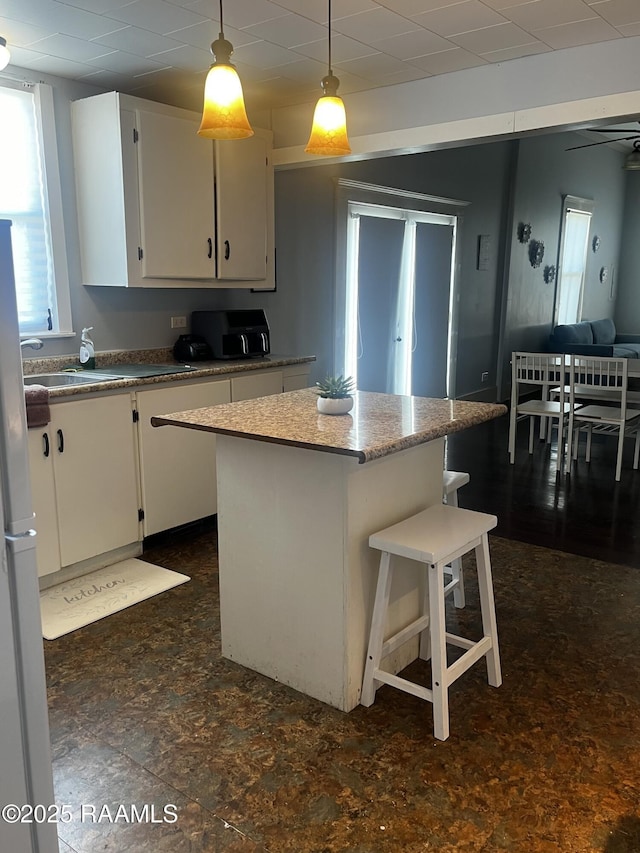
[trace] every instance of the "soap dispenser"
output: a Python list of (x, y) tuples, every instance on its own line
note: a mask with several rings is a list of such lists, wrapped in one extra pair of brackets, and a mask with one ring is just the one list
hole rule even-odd
[(79, 360), (84, 369), (95, 369), (95, 351), (93, 342), (88, 334), (94, 327), (83, 328), (81, 335), (81, 344), (79, 354)]

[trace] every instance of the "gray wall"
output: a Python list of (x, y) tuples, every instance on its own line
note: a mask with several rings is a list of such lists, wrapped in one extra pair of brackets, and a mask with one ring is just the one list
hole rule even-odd
[[(515, 184), (513, 219), (510, 234), (509, 265), (501, 365), (503, 373), (499, 397), (504, 398), (508, 392), (510, 355), (513, 350), (535, 351), (546, 349), (548, 336), (552, 328), (556, 284), (546, 284), (542, 275), (545, 265), (558, 265), (558, 257), (563, 195), (568, 194), (595, 200), (591, 234), (601, 236), (601, 246), (596, 255), (590, 250), (588, 254), (582, 317), (587, 320), (614, 316), (614, 302), (609, 299), (610, 283), (602, 284), (599, 280), (600, 267), (607, 266), (611, 272), (618, 264), (622, 234), (626, 173), (622, 168), (624, 155), (605, 145), (574, 151), (566, 151), (570, 146), (586, 144), (589, 140), (575, 133), (528, 137), (520, 142)], [(532, 224), (532, 237), (543, 241), (546, 248), (541, 268), (531, 268), (528, 256), (528, 246), (517, 240), (517, 226), (520, 222)]]
[[(515, 240), (515, 223), (530, 220), (536, 237), (545, 241), (545, 263), (556, 263), (562, 193), (595, 198), (594, 232), (603, 238), (598, 256), (590, 256), (584, 317), (613, 316), (615, 304), (608, 299), (609, 285), (601, 286), (596, 277), (601, 265), (617, 267), (623, 211), (625, 180), (635, 181), (636, 194), (627, 196), (626, 223), (630, 234), (619, 278), (620, 306), (617, 319), (621, 330), (636, 331), (640, 317), (640, 299), (636, 305), (633, 273), (638, 267), (638, 241), (632, 237), (639, 216), (636, 201), (640, 176), (621, 170), (622, 155), (605, 146), (566, 153), (563, 149), (584, 139), (574, 134), (532, 137), (520, 142), (495, 142), (469, 147), (350, 163), (287, 170), (276, 173), (276, 244), (277, 292), (257, 293), (241, 290), (175, 290), (88, 288), (81, 285), (69, 101), (96, 93), (99, 89), (53, 77), (45, 79), (54, 89), (75, 338), (47, 342), (42, 355), (71, 354), (77, 352), (81, 327), (92, 325), (97, 350), (171, 346), (179, 333), (169, 327), (171, 315), (189, 315), (193, 309), (264, 306), (270, 322), (274, 352), (318, 355), (313, 379), (333, 370), (335, 247), (335, 177), (342, 177), (471, 202), (465, 212), (461, 235), (456, 395), (461, 396), (481, 390), (480, 373), (489, 371), (485, 392), (497, 385), (508, 354), (515, 348), (542, 349), (552, 323), (553, 287), (543, 283), (541, 270), (531, 270), (522, 246)], [(491, 235), (490, 267), (482, 272), (476, 269), (478, 235)], [(501, 325), (505, 329), (501, 360), (497, 352)]]
[[(314, 352), (318, 357), (316, 375), (334, 370), (333, 357), (335, 251), (335, 178), (340, 177), (433, 195), (469, 201), (461, 231), (461, 268), (459, 278), (459, 341), (457, 363), (457, 395), (467, 394), (479, 388), (481, 371), (489, 371), (488, 385), (495, 384), (498, 284), (501, 279), (502, 237), (505, 232), (506, 201), (509, 184), (510, 143), (502, 142), (459, 149), (284, 171), (276, 174), (277, 293), (272, 295), (270, 321), (280, 339), (286, 340), (285, 347), (301, 352)], [(477, 240), (479, 234), (490, 234), (493, 242), (487, 271), (476, 271)], [(237, 306), (247, 304), (249, 295), (238, 292), (230, 297)]]
[(617, 291), (614, 316), (618, 331), (623, 333), (640, 334), (640, 171), (630, 171), (626, 173), (626, 187), (622, 247), (616, 286)]

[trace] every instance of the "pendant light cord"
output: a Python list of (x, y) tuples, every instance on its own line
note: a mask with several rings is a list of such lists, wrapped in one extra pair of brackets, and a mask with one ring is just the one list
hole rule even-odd
[(223, 38), (224, 37), (223, 26), (223, 0), (220, 0), (220, 34)]
[(332, 0), (328, 0), (328, 57), (329, 75), (332, 75), (332, 64), (331, 41), (331, 29), (332, 17), (331, 13), (332, 9)]

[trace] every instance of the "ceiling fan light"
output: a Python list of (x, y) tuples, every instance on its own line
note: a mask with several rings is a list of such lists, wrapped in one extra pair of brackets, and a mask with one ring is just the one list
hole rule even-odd
[(10, 61), (11, 55), (9, 50), (6, 45), (7, 45), (6, 39), (0, 35), (0, 70), (6, 68)]
[(198, 135), (212, 139), (235, 139), (248, 138), (254, 134), (247, 117), (241, 83), (236, 70), (232, 65), (214, 63), (209, 70), (205, 83), (203, 113)]
[(634, 147), (634, 150), (626, 156), (625, 161), (623, 165), (623, 169), (630, 171), (640, 170), (640, 150)]

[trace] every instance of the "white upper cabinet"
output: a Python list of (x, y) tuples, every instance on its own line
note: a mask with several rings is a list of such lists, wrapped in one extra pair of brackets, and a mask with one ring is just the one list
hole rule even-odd
[(113, 92), (76, 101), (72, 106), (75, 168), (83, 284), (138, 287), (252, 287), (273, 287), (273, 176), (270, 132), (258, 130), (251, 139), (228, 142), (212, 142), (196, 136), (200, 117), (188, 111)]
[(210, 144), (196, 135), (198, 125), (190, 120), (141, 110), (136, 113), (138, 137), (137, 145), (140, 206), (140, 239), (142, 251), (142, 277), (147, 278), (177, 278), (210, 279), (215, 277), (213, 196), (214, 178), (213, 150)]
[(267, 278), (267, 220), (263, 213), (268, 207), (267, 169), (270, 153), (267, 140), (257, 134), (252, 137), (242, 140), (216, 142), (215, 149), (217, 246), (218, 274), (220, 278), (237, 280), (242, 279), (259, 280)]

